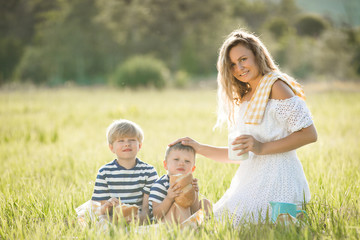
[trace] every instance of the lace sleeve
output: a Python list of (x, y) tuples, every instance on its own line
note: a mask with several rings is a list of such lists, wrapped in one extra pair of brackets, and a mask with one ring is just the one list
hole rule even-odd
[(309, 127), (313, 123), (312, 119), (311, 114), (304, 101), (296, 96), (291, 98), (283, 100), (278, 100), (278, 103), (276, 107), (276, 113), (277, 117), (281, 123), (283, 123), (289, 132), (293, 132), (301, 130), (303, 128)]

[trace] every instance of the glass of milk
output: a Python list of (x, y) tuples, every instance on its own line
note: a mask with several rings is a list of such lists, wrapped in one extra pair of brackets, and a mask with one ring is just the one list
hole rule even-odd
[(242, 151), (240, 150), (233, 150), (233, 148), (243, 144), (233, 145), (232, 146), (232, 142), (239, 136), (242, 135), (240, 131), (236, 130), (237, 131), (229, 131), (228, 140), (228, 157), (230, 160), (241, 161), (247, 160), (249, 158), (249, 154), (248, 152), (239, 156), (236, 154), (238, 154)]

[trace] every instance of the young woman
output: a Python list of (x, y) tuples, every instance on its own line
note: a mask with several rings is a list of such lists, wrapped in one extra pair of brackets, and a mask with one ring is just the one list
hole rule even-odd
[[(305, 103), (303, 91), (300, 86), (294, 79), (283, 73), (277, 67), (267, 49), (257, 37), (242, 30), (234, 30), (226, 39), (221, 47), (217, 62), (218, 74), (218, 120), (216, 126), (220, 126), (227, 121), (230, 130), (245, 133), (234, 138), (232, 149), (242, 151), (237, 155), (249, 154), (248, 160), (242, 161), (233, 179), (229, 188), (224, 195), (214, 206), (214, 214), (219, 219), (226, 217), (232, 218), (234, 226), (240, 224), (243, 220), (254, 222), (265, 219), (270, 201), (294, 203), (299, 205), (310, 200), (310, 190), (302, 166), (294, 150), (302, 146), (317, 141), (317, 134), (310, 113)], [(177, 140), (170, 145), (180, 142), (185, 145), (190, 145), (200, 154), (212, 160), (223, 162), (235, 162), (228, 159), (228, 148), (205, 145), (185, 136)]]

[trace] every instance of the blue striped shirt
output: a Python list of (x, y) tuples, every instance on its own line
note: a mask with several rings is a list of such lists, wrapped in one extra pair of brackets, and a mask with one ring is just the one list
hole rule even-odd
[(164, 175), (158, 179), (152, 186), (150, 190), (149, 203), (149, 208), (152, 212), (152, 202), (160, 203), (164, 200), (167, 195), (167, 191), (168, 191), (170, 185), (169, 181), (169, 177), (168, 175)]
[(131, 204), (135, 204), (141, 208), (143, 199), (143, 194), (150, 194), (150, 188), (158, 178), (158, 175), (154, 167), (136, 158), (136, 165), (131, 169), (127, 169), (118, 164), (117, 159), (103, 166), (99, 169), (95, 183), (94, 191), (92, 196), (92, 200), (98, 201), (110, 199), (112, 197), (120, 198), (122, 203)]

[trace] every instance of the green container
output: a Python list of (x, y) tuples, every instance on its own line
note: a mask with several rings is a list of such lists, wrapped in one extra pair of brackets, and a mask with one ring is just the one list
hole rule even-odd
[(292, 203), (278, 202), (272, 202), (271, 200), (270, 204), (272, 208), (271, 217), (272, 221), (275, 222), (276, 222), (278, 215), (287, 213), (291, 215), (292, 217), (296, 218), (296, 215), (301, 212), (304, 212), (306, 215), (306, 212), (302, 210), (297, 210), (297, 205)]

